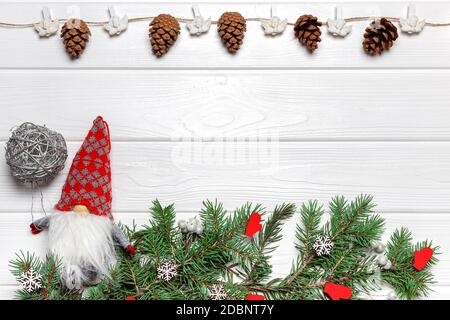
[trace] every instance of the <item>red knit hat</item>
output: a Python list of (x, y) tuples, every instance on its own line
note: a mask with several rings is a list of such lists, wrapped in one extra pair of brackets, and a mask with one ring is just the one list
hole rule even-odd
[(106, 216), (112, 219), (111, 208), (112, 198), (110, 156), (109, 155), (111, 147), (108, 125), (101, 117), (97, 117), (94, 121), (92, 127), (74, 158), (65, 184), (63, 188), (61, 197), (55, 208), (61, 211), (72, 211), (75, 205), (84, 205), (89, 209), (90, 213), (101, 216)]

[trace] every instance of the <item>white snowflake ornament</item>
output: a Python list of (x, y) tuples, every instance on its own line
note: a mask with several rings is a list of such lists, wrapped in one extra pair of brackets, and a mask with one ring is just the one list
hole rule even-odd
[(209, 296), (211, 300), (225, 300), (228, 296), (228, 294), (224, 288), (222, 284), (213, 284), (209, 289)]
[(211, 26), (211, 18), (205, 19), (201, 14), (198, 5), (193, 5), (192, 8), (194, 15), (194, 19), (186, 24), (186, 27), (191, 35), (199, 36), (200, 35), (204, 33), (208, 32)]
[(29, 270), (23, 272), (21, 275), (20, 283), (23, 289), (30, 293), (34, 292), (42, 287), (42, 276), (34, 271), (33, 269), (29, 269)]
[(332, 34), (334, 36), (344, 37), (348, 35), (351, 31), (352, 30), (352, 26), (345, 21), (346, 20), (342, 18), (342, 8), (338, 6), (338, 7), (335, 8), (335, 15), (334, 19), (328, 19), (327, 22), (327, 28), (328, 32)]
[(178, 273), (177, 266), (174, 261), (170, 260), (168, 260), (162, 262), (157, 269), (157, 277), (163, 280), (168, 282), (169, 281), (174, 277), (178, 275)]
[(56, 34), (59, 29), (59, 22), (57, 19), (53, 19), (52, 13), (50, 9), (48, 7), (44, 7), (42, 10), (42, 14), (43, 18), (41, 22), (34, 25), (35, 31), (38, 32), (38, 33), (40, 37), (49, 37), (55, 34)]
[(408, 6), (407, 11), (407, 17), (405, 18), (400, 18), (399, 21), (400, 27), (402, 31), (410, 34), (417, 33), (421, 32), (425, 26), (426, 22), (425, 20), (419, 20), (419, 19), (415, 14), (415, 6), (411, 4), (411, 5)]
[(110, 15), (110, 19), (108, 23), (104, 26), (105, 30), (109, 33), (110, 36), (115, 36), (119, 35), (128, 28), (128, 19), (127, 15), (123, 15), (122, 17), (119, 16), (116, 11), (114, 6), (110, 6), (108, 9)]
[(334, 245), (334, 244), (329, 236), (326, 236), (318, 235), (315, 239), (313, 246), (313, 248), (317, 256), (329, 255)]
[(277, 16), (276, 9), (273, 5), (271, 8), (271, 19), (267, 20), (263, 20), (261, 21), (261, 25), (263, 29), (265, 34), (268, 35), (275, 36), (281, 34), (285, 31), (288, 21), (287, 19), (281, 20), (281, 18)]

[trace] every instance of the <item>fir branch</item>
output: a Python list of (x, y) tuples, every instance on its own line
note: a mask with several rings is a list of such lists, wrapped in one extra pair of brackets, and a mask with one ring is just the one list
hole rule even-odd
[[(367, 218), (370, 213), (371, 213), (374, 206), (372, 203), (373, 197), (369, 195), (360, 195), (353, 201), (343, 209), (343, 213), (339, 218), (340, 222), (336, 230), (332, 230), (332, 240), (336, 240), (340, 235), (344, 234), (356, 223), (361, 222), (361, 220)], [(334, 202), (339, 201), (335, 198)]]
[(302, 256), (302, 260), (305, 262), (310, 260), (310, 255), (312, 243), (316, 235), (319, 234), (319, 226), (324, 212), (323, 207), (318, 205), (318, 201), (317, 200), (313, 201), (310, 201), (306, 204), (302, 204), (300, 212), (301, 216), (301, 222), (297, 226), (297, 230), (296, 234), (297, 242), (296, 247), (300, 252)]
[(294, 215), (296, 209), (294, 204), (283, 204), (280, 206), (276, 206), (272, 214), (268, 219), (263, 228), (259, 233), (257, 244), (258, 256), (256, 260), (252, 265), (248, 275), (244, 282), (250, 282), (254, 283), (265, 280), (271, 274), (271, 267), (269, 263), (270, 255), (276, 248), (275, 243), (279, 242), (282, 238), (281, 233), (282, 229), (281, 228), (284, 221), (290, 218)]
[(301, 261), (299, 266), (291, 272), (291, 274), (287, 281), (287, 285), (291, 285), (305, 270), (314, 257), (311, 253), (311, 248), (315, 237), (319, 232), (320, 223), (324, 212), (323, 207), (318, 205), (318, 200), (310, 201), (306, 204), (302, 204), (300, 212), (301, 216), (301, 220), (297, 227), (296, 236), (297, 240), (296, 247), (299, 251), (301, 255)]
[[(383, 270), (382, 275), (383, 280), (393, 286), (397, 294), (401, 298), (410, 299), (414, 299), (428, 294), (430, 285), (434, 283), (433, 276), (430, 269), (438, 262), (436, 257), (439, 253), (439, 247), (434, 247), (431, 242), (427, 241), (421, 242), (414, 245), (411, 243), (412, 239), (412, 235), (410, 231), (405, 228), (401, 228), (393, 233), (389, 241), (386, 254), (388, 258), (392, 263), (392, 267), (388, 270)], [(424, 269), (418, 271), (413, 268), (413, 261), (414, 251), (420, 251), (425, 247), (430, 247), (433, 251), (433, 256)]]
[(55, 278), (58, 279), (59, 275), (58, 271), (58, 266), (53, 257), (50, 257), (47, 262), (49, 269), (48, 267), (48, 272), (46, 272), (45, 277), (46, 278), (45, 285), (41, 292), (41, 295), (45, 301), (49, 299), (49, 294), (51, 286), (51, 285), (55, 283)]
[(200, 216), (202, 221), (204, 225), (204, 232), (210, 231), (220, 235), (222, 228), (223, 222), (225, 219), (226, 212), (223, 207), (222, 203), (218, 203), (217, 198), (214, 203), (209, 200), (203, 201), (203, 207), (200, 212)]

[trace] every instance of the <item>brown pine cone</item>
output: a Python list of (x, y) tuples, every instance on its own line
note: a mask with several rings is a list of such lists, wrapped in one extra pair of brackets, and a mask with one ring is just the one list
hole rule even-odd
[(393, 43), (398, 37), (397, 27), (384, 17), (379, 20), (374, 20), (366, 29), (364, 35), (363, 47), (366, 53), (371, 55), (380, 54), (385, 50), (390, 49), (393, 45)]
[(166, 14), (160, 14), (152, 20), (149, 26), (149, 36), (151, 40), (151, 45), (153, 53), (158, 57), (160, 57), (166, 53), (175, 42), (180, 32), (180, 27), (179, 23), (176, 18), (170, 15)]
[(244, 17), (240, 13), (236, 12), (224, 12), (218, 21), (218, 33), (221, 38), (223, 43), (226, 47), (230, 53), (236, 53), (240, 48), (243, 42), (244, 36), (246, 29), (246, 21)]
[(73, 59), (79, 58), (84, 51), (89, 40), (91, 33), (87, 25), (83, 20), (74, 18), (67, 21), (63, 26), (61, 32), (61, 36), (67, 52)]
[(320, 40), (321, 32), (320, 27), (322, 24), (317, 17), (310, 15), (301, 15), (297, 20), (294, 26), (294, 32), (296, 37), (302, 45), (306, 46), (308, 50), (312, 52), (318, 48), (318, 42), (322, 41)]

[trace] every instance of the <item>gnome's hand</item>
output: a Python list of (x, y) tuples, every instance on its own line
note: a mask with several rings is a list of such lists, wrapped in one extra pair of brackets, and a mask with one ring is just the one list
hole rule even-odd
[(29, 227), (30, 227), (32, 233), (36, 235), (37, 234), (38, 234), (49, 227), (49, 222), (50, 218), (46, 216), (46, 217), (41, 218), (32, 222)]
[(135, 255), (136, 252), (134, 246), (131, 244), (129, 244), (125, 249), (126, 252), (131, 255)]
[(37, 234), (38, 234), (43, 230), (39, 228), (33, 223), (32, 224), (31, 222), (30, 227), (32, 234), (36, 235)]

